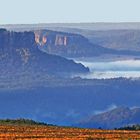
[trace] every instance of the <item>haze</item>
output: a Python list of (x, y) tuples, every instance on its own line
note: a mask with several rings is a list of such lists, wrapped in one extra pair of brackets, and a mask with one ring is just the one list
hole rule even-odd
[(140, 11), (139, 4), (140, 6), (140, 1), (138, 0), (122, 0), (90, 0), (58, 0), (35, 0), (37, 1), (31, 0), (11, 0), (13, 1), (5, 0), (0, 0), (0, 24), (22, 24), (43, 23), (67, 23), (74, 22), (72, 23), (81, 22), (138, 22), (140, 21), (140, 17), (139, 15)]

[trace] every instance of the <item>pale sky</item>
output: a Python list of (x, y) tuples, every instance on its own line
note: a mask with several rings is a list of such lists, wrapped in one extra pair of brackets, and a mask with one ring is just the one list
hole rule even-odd
[(0, 0), (0, 24), (19, 24), (24, 23), (22, 24), (42, 23), (67, 23), (82, 22), (140, 22), (140, 0)]

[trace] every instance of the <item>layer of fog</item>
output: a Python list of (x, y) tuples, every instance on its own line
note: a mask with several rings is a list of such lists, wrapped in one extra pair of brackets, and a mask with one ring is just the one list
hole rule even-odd
[(88, 61), (90, 62), (84, 61), (75, 61), (78, 63), (82, 63), (84, 66), (89, 67), (90, 71), (90, 73), (86, 74), (78, 75), (82, 78), (92, 79), (96, 78), (94, 79), (102, 79), (117, 78), (121, 77), (130, 78), (139, 78), (140, 76), (140, 60), (123, 60), (125, 61), (121, 61), (105, 62), (94, 62)]
[(95, 110), (93, 113), (93, 115), (96, 115), (108, 112), (118, 108), (117, 105), (113, 104), (110, 105), (106, 108), (103, 110)]

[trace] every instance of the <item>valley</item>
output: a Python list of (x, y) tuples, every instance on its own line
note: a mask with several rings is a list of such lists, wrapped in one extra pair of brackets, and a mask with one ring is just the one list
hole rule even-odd
[(103, 0), (38, 0), (1, 0), (0, 3), (0, 140), (140, 140), (140, 13), (140, 0)]
[[(60, 27), (56, 29), (56, 27), (46, 27), (46, 25), (36, 28), (36, 26), (26, 28), (26, 26), (20, 28), (20, 26), (11, 26), (6, 25), (4, 29), (0, 29), (0, 89), (0, 118), (8, 118), (15, 119), (20, 117), (25, 118), (30, 118), (34, 120), (61, 126), (70, 126), (79, 127), (78, 123), (91, 117), (95, 117), (97, 115), (103, 115), (99, 113), (112, 111), (112, 109), (125, 107), (130, 109), (134, 107), (139, 107), (140, 105), (139, 101), (140, 97), (139, 93), (140, 89), (139, 69), (139, 59), (138, 42), (136, 48), (132, 48), (134, 41), (138, 39), (140, 33), (133, 31), (118, 31), (114, 30), (108, 31), (96, 31), (92, 29), (89, 30), (81, 28), (76, 28)], [(129, 41), (123, 44), (123, 39), (119, 40), (120, 46), (117, 50), (110, 43), (116, 42), (120, 35), (125, 36)], [(126, 125), (132, 122), (126, 117), (127, 122), (123, 123), (119, 122), (112, 126), (108, 125), (107, 127), (112, 129), (117, 126), (122, 127), (121, 124)], [(92, 125), (92, 128), (96, 128), (101, 127), (106, 128), (106, 125), (99, 119), (98, 125)], [(129, 35), (135, 33), (135, 38), (130, 39)], [(140, 123), (134, 119), (133, 123)], [(89, 124), (84, 126), (80, 126), (89, 128)], [(138, 113), (136, 117), (140, 117)], [(109, 46), (105, 42), (111, 45)]]

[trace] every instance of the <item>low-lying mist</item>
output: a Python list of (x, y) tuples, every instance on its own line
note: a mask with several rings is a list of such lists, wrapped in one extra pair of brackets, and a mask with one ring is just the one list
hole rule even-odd
[(140, 76), (140, 60), (124, 60), (122, 61), (103, 62), (99, 62), (83, 61), (75, 61), (78, 63), (82, 63), (84, 66), (89, 67), (90, 71), (91, 72), (87, 74), (83, 74), (79, 75), (81, 78), (94, 79), (103, 79), (116, 78), (120, 77), (129, 78), (139, 78)]

